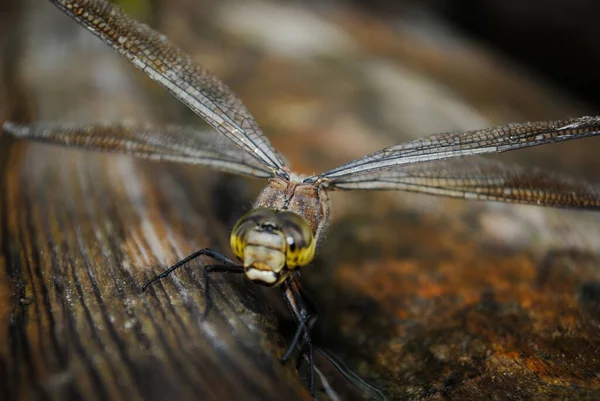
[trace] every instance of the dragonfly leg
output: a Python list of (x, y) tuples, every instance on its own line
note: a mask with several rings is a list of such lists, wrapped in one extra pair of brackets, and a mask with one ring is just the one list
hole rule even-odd
[(203, 266), (203, 280), (205, 291), (205, 310), (202, 317), (206, 317), (212, 305), (212, 301), (210, 295), (209, 274), (214, 272), (233, 273), (243, 273), (244, 269), (231, 259), (209, 248), (205, 248), (191, 254), (173, 265), (160, 274), (156, 276), (144, 284), (141, 291), (144, 291), (153, 283), (168, 276), (169, 274), (193, 260), (201, 256), (207, 256), (221, 263), (222, 264), (216, 264)]
[(303, 357), (306, 357), (309, 365), (309, 388), (312, 396), (316, 399), (315, 388), (315, 369), (312, 344), (310, 336), (310, 330), (316, 321), (317, 316), (314, 304), (303, 290), (297, 281), (290, 277), (283, 285), (283, 291), (284, 299), (292, 315), (298, 326), (291, 343), (281, 360), (284, 362), (289, 358), (296, 347), (300, 349), (299, 363)]
[(185, 258), (179, 261), (161, 273), (145, 283), (142, 288), (142, 292), (146, 290), (150, 284), (166, 277), (175, 270), (193, 260), (203, 255), (210, 257), (225, 265), (237, 265), (237, 263), (229, 258), (213, 250), (208, 248), (204, 248), (191, 254)]

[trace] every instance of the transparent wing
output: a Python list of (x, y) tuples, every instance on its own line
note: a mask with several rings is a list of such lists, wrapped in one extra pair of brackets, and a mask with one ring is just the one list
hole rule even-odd
[(168, 41), (166, 37), (123, 13), (119, 7), (102, 0), (50, 0), (55, 5), (114, 49), (124, 55), (138, 68), (161, 85), (201, 117), (223, 135), (274, 171), (280, 170), (284, 164), (282, 158), (274, 149), (244, 105), (224, 83), (198, 65), (184, 52)]
[(91, 150), (125, 153), (148, 159), (173, 161), (182, 163), (202, 165), (226, 172), (254, 177), (269, 177), (273, 175), (270, 169), (236, 146), (226, 138), (211, 130), (200, 131), (187, 127), (170, 126), (156, 127), (144, 124), (127, 124), (61, 125), (41, 123), (29, 125), (22, 125), (6, 122), (3, 126), (3, 130), (17, 137), (68, 146), (78, 147)]
[(472, 131), (436, 134), (423, 138), (393, 146), (363, 157), (326, 172), (320, 175), (307, 178), (305, 182), (313, 182), (320, 178), (333, 179), (343, 179), (355, 174), (361, 174), (388, 169), (396, 166), (409, 165), (423, 162), (490, 153), (499, 153), (534, 146), (581, 138), (600, 134), (600, 117), (582, 117), (573, 119), (544, 122), (531, 122), (501, 126)]
[(533, 169), (526, 169), (515, 166), (508, 166), (500, 162), (477, 157), (470, 157), (398, 167), (383, 171), (334, 179), (328, 183), (330, 189), (351, 190), (397, 190), (430, 194), (469, 199), (486, 200), (592, 210), (600, 210), (600, 187)]

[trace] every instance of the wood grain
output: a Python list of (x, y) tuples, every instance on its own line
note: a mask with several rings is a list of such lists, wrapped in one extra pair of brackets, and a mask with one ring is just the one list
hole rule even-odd
[[(8, 380), (11, 398), (35, 398), (138, 399), (197, 399), (200, 393), (203, 399), (278, 399), (281, 394), (295, 394), (297, 400), (305, 391), (296, 375), (276, 360), (282, 345), (272, 313), (241, 280), (216, 278), (214, 295), (215, 313), (203, 320), (204, 300), (198, 264), (154, 286), (146, 293), (141, 293), (141, 283), (200, 246), (219, 245), (218, 238), (225, 237), (220, 222), (197, 212), (210, 206), (210, 194), (217, 189), (195, 184), (185, 171), (170, 170), (164, 166), (134, 164), (130, 159), (81, 154), (44, 147), (31, 147), (25, 152), (22, 167), (10, 169), (3, 193), (11, 193), (2, 209), (2, 240), (6, 274), (3, 293), (17, 298), (3, 300), (3, 305), (13, 304), (7, 333), (2, 336), (10, 346), (3, 370), (12, 372)], [(206, 227), (210, 236), (197, 236), (197, 227)], [(20, 165), (14, 153), (10, 162)]]

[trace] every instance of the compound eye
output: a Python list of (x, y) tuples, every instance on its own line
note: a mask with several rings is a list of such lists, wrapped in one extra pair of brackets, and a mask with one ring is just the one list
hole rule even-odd
[(233, 229), (230, 236), (230, 245), (232, 250), (236, 257), (243, 261), (244, 258), (244, 252), (247, 240), (248, 233), (254, 228), (269, 224), (274, 220), (275, 210), (268, 208), (258, 208), (250, 211), (241, 217), (236, 224)]
[(279, 229), (284, 233), (287, 247), (286, 252), (286, 264), (289, 269), (293, 269), (297, 267), (303, 266), (311, 262), (314, 256), (315, 248), (315, 243), (313, 234), (311, 229), (307, 222), (298, 214), (290, 212), (280, 212), (277, 216), (281, 224)]

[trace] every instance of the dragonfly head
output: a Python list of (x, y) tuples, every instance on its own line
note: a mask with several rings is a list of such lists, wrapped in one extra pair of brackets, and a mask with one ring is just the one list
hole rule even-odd
[(247, 213), (239, 219), (232, 231), (230, 241), (233, 252), (243, 263), (246, 276), (253, 281), (268, 286), (275, 286), (281, 284), (295, 269), (307, 264), (313, 259), (315, 248), (314, 237), (309, 225), (300, 215), (289, 211), (284, 211), (271, 208), (257, 208)]

